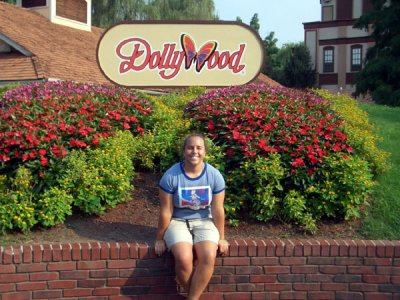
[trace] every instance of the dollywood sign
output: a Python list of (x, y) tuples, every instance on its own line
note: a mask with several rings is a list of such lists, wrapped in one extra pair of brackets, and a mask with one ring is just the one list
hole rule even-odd
[(120, 23), (108, 29), (101, 38), (97, 47), (97, 60), (100, 68), (105, 76), (111, 81), (119, 85), (131, 87), (149, 87), (220, 86), (243, 85), (255, 79), (260, 72), (264, 62), (264, 53), (263, 44), (259, 36), (250, 26), (237, 22), (226, 22), (222, 21), (212, 22), (136, 22)]

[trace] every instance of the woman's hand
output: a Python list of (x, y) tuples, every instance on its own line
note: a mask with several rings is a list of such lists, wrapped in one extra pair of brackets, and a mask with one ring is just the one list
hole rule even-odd
[(229, 244), (227, 240), (219, 240), (218, 247), (219, 247), (219, 251), (221, 255), (225, 255), (228, 252)]
[(156, 240), (155, 243), (155, 252), (157, 256), (161, 256), (166, 250), (166, 245), (164, 240)]

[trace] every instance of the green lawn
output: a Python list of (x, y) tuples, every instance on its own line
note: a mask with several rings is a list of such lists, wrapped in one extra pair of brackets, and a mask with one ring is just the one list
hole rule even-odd
[(372, 239), (400, 239), (400, 150), (400, 107), (396, 108), (373, 104), (361, 104), (361, 106), (369, 115), (370, 121), (377, 127), (379, 136), (383, 138), (380, 147), (391, 154), (390, 158), (392, 167), (387, 173), (380, 175), (377, 179), (377, 184), (372, 195), (371, 207), (367, 210), (367, 216), (363, 219), (360, 232), (365, 238)]

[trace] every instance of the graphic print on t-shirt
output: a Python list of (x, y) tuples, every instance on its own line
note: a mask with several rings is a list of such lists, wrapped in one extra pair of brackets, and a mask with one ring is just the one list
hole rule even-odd
[(210, 186), (201, 186), (199, 187), (181, 187), (178, 189), (179, 201), (179, 205), (182, 209), (183, 207), (197, 210), (203, 208), (210, 205), (211, 199), (211, 190)]

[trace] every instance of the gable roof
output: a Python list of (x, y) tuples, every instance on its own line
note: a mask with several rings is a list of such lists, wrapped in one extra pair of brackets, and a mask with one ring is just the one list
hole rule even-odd
[(15, 80), (53, 79), (72, 80), (81, 82), (102, 83), (108, 82), (98, 67), (96, 59), (96, 46), (104, 30), (93, 26), (91, 32), (76, 29), (52, 23), (46, 18), (35, 11), (0, 2), (0, 39), (12, 47), (13, 52), (0, 54), (0, 81)]

